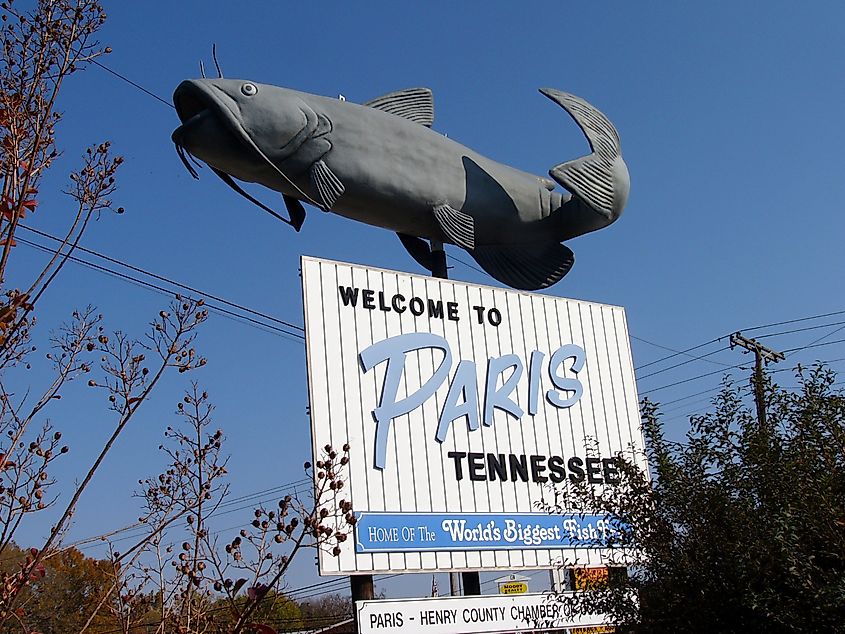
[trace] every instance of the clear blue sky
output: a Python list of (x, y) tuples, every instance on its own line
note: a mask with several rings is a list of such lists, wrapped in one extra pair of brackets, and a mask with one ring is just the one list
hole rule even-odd
[[(107, 2), (108, 21), (99, 38), (114, 49), (103, 63), (168, 101), (180, 80), (197, 76), (200, 59), (212, 76), (211, 46), (215, 43), (223, 74), (361, 102), (401, 88), (428, 85), (435, 94), (435, 129), (490, 157), (540, 175), (554, 165), (589, 152), (586, 142), (570, 119), (536, 91), (545, 85), (581, 95), (604, 111), (617, 126), (632, 179), (632, 193), (624, 216), (612, 227), (570, 242), (577, 265), (550, 293), (626, 307), (638, 367), (672, 353), (653, 344), (680, 351), (743, 328), (845, 310), (842, 240), (845, 235), (845, 122), (845, 6), (838, 2), (698, 3), (424, 2)], [(182, 169), (169, 138), (178, 121), (173, 109), (99, 68), (93, 66), (68, 82), (60, 107), (67, 113), (59, 133), (64, 155), (49, 179), (56, 192), (84, 144), (109, 139), (125, 160), (115, 201), (128, 211), (121, 217), (104, 216), (86, 235), (85, 246), (295, 324), (303, 323), (298, 270), (301, 253), (420, 273), (393, 234), (311, 209), (300, 235), (237, 196), (205, 168), (196, 182)], [(195, 375), (217, 404), (216, 419), (227, 435), (233, 496), (242, 496), (298, 479), (310, 450), (303, 343), (214, 313), (198, 342), (210, 364)], [(79, 510), (71, 539), (130, 524), (139, 514), (130, 493), (139, 479), (158, 472), (162, 461), (156, 450), (184, 383), (175, 377), (140, 414), (104, 467)], [(78, 265), (69, 265), (41, 308), (42, 326), (54, 325), (77, 307), (95, 303), (112, 327), (138, 333), (168, 300), (164, 296)], [(690, 358), (682, 356), (641, 370), (640, 392), (666, 402), (697, 394), (666, 407), (670, 434), (683, 434), (688, 414), (702, 409), (725, 368), (748, 359), (720, 342), (695, 352), (714, 355), (650, 377), (644, 375)], [(57, 473), (68, 487), (112, 428), (105, 406), (79, 382), (52, 416), (74, 449)], [(755, 335), (829, 324), (838, 324), (763, 340), (772, 347), (786, 349), (844, 339), (843, 315), (748, 332)], [(66, 202), (45, 187), (33, 226), (56, 234), (63, 225)], [(795, 352), (788, 362), (845, 358), (845, 345), (836, 344)], [(494, 285), (491, 279), (453, 260), (452, 278)], [(319, 581), (306, 554), (293, 587)], [(387, 596), (426, 591), (429, 579), (415, 587), (391, 580)], [(222, 529), (250, 519), (249, 510), (220, 518)], [(657, 391), (663, 385), (714, 372), (711, 376)], [(261, 190), (261, 199), (281, 208), (278, 195)], [(42, 257), (21, 245), (21, 262)], [(783, 385), (795, 384), (788, 371), (776, 375)], [(45, 526), (31, 525), (33, 541)]]

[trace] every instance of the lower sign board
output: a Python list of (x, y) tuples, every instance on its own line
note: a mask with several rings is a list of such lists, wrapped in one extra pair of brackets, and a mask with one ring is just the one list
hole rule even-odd
[(427, 632), (433, 634), (460, 634), (535, 631), (539, 629), (546, 631), (579, 627), (603, 626), (609, 624), (609, 618), (602, 614), (575, 614), (574, 603), (566, 601), (573, 593), (569, 592), (555, 596), (543, 593), (530, 594), (440, 598), (361, 601), (356, 602), (359, 630), (363, 634), (401, 634), (413, 632)]

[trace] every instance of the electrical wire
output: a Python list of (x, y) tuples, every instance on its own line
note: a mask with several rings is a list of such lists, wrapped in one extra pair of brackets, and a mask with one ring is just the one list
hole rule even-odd
[[(274, 322), (280, 325), (304, 332), (304, 327), (280, 319), (267, 314), (227, 300), (205, 291), (199, 290), (193, 287), (109, 256), (77, 244), (74, 249), (102, 259), (113, 264), (118, 265), (147, 276), (224, 304), (237, 309)], [(34, 228), (19, 223), (18, 227), (41, 236), (62, 244), (65, 240)]]
[(690, 382), (724, 372), (728, 370), (737, 369), (746, 369), (747, 363), (740, 363), (726, 368), (703, 374), (678, 381), (639, 392), (642, 394), (648, 394), (663, 390), (672, 387)]
[[(845, 324), (845, 321), (840, 321), (838, 322), (828, 323), (819, 325), (776, 332), (758, 335), (754, 338), (759, 339), (763, 339), (763, 338), (779, 336), (820, 329), (829, 327), (838, 326)], [(835, 333), (843, 329), (840, 328), (825, 336), (825, 337)]]
[[(280, 335), (289, 339), (300, 342), (304, 340), (304, 334), (287, 330), (277, 325), (265, 323), (247, 315), (241, 314), (206, 302), (209, 309), (221, 315), (231, 317), (269, 332)], [(150, 282), (83, 259), (73, 255), (66, 255), (67, 259), (73, 262), (153, 290), (169, 296), (174, 294), (172, 290)], [(37, 243), (21, 237), (15, 238), (21, 243), (51, 254), (59, 253), (58, 250)], [(179, 288), (186, 288), (186, 285), (177, 284)], [(257, 312), (246, 308), (247, 312)], [(239, 306), (230, 302), (225, 302), (231, 305)]]
[(721, 348), (701, 356), (694, 356), (687, 360), (650, 373), (642, 376), (637, 377), (638, 380), (642, 380), (682, 366), (698, 360), (706, 360), (724, 367), (729, 367), (729, 364), (706, 359), (709, 356), (720, 353), (725, 352), (725, 349)]
[[(228, 509), (218, 515), (224, 515), (236, 511), (245, 510), (268, 500), (272, 494), (287, 493), (293, 490), (295, 495), (297, 489), (311, 484), (312, 480), (306, 477), (300, 479), (263, 490), (228, 499), (221, 503), (215, 510)], [(115, 535), (145, 526), (139, 522), (111, 532), (81, 539), (70, 543), (65, 547), (77, 547), (102, 541), (104, 537)], [(253, 500), (258, 497), (259, 500), (233, 510), (227, 510), (232, 506), (248, 500)], [(139, 537), (147, 531), (141, 531), (128, 537), (123, 537), (113, 541), (123, 541), (128, 538)]]
[(97, 66), (148, 95), (157, 100), (165, 105), (175, 109), (174, 105), (123, 75), (99, 62), (95, 59), (89, 61)]
[(829, 342), (809, 344), (805, 346), (785, 350), (782, 352), (786, 355), (812, 348), (822, 347), (841, 343), (845, 343), (845, 339), (841, 339)]
[[(686, 349), (680, 351), (676, 351), (672, 354), (648, 363), (636, 367), (635, 371), (643, 370), (642, 369), (682, 355), (688, 355), (688, 353), (720, 341), (727, 337), (722, 336)], [(632, 338), (667, 350), (673, 350), (661, 345), (650, 342), (632, 335)]]
[(813, 320), (832, 316), (845, 315), (845, 309), (837, 311), (821, 314), (772, 323), (740, 329), (740, 332), (750, 332), (756, 330), (772, 327)]

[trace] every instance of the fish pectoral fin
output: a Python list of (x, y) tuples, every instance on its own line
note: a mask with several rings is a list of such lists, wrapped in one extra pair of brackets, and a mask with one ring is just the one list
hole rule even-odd
[(304, 222), (306, 215), (305, 209), (301, 202), (297, 199), (287, 195), (283, 195), (285, 205), (290, 217), (291, 224), (296, 231), (299, 232)]
[(312, 165), (310, 172), (312, 184), (317, 194), (321, 208), (325, 211), (330, 211), (337, 200), (345, 191), (345, 187), (341, 181), (324, 162), (323, 160), (319, 160)]
[(568, 273), (574, 263), (574, 254), (567, 246), (558, 243), (525, 245), (512, 247), (480, 247), (468, 251), (478, 264), (490, 275), (499, 281), (513, 288), (532, 291), (549, 287), (556, 283)]
[(412, 88), (391, 93), (369, 101), (363, 105), (405, 118), (427, 127), (432, 127), (434, 119), (433, 93), (429, 88)]
[(465, 249), (470, 250), (475, 249), (475, 230), (473, 217), (446, 204), (442, 204), (434, 207), (432, 211), (440, 227), (444, 233), (451, 241)]
[(431, 249), (429, 242), (421, 238), (401, 233), (396, 234), (407, 251), (418, 264), (428, 271), (432, 271), (434, 266), (434, 262)]

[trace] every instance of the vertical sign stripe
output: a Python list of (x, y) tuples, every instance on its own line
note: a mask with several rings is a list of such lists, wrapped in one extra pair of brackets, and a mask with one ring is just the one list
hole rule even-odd
[[(551, 520), (537, 511), (555, 478), (584, 479), (596, 485), (614, 482), (614, 456), (629, 451), (646, 470), (627, 324), (623, 308), (303, 257), (302, 272), (312, 432), (315, 462), (323, 445), (351, 445), (347, 495), (359, 520), (358, 532), (341, 545), (340, 557), (320, 553), (320, 574), (420, 571), (493, 570), (547, 567), (564, 558), (584, 564), (602, 564), (603, 553), (583, 546), (596, 531), (613, 529), (598, 517), (570, 515)], [(445, 411), (454, 413), (454, 420), (442, 420)]]

